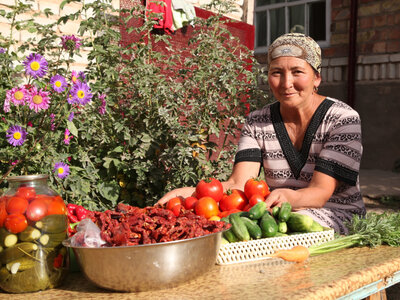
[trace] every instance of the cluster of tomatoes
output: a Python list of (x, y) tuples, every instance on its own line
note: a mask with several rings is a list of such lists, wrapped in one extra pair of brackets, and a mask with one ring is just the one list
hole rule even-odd
[(259, 202), (263, 202), (270, 193), (269, 187), (265, 181), (261, 179), (251, 178), (245, 183), (244, 190), (234, 189), (224, 192), (223, 187), (220, 181), (214, 178), (210, 178), (205, 180), (201, 180), (196, 186), (195, 193), (191, 196), (186, 198), (180, 197), (175, 197), (169, 200), (166, 205), (166, 208), (171, 210), (178, 217), (182, 207), (188, 210), (193, 210), (196, 214), (212, 220), (219, 220), (220, 218), (228, 216), (229, 214), (241, 211), (246, 211)]
[(66, 214), (67, 210), (63, 199), (59, 196), (50, 196), (42, 194), (36, 194), (34, 187), (20, 186), (14, 195), (10, 196), (4, 196), (0, 197), (0, 228), (5, 227), (10, 232), (16, 234), (25, 230), (30, 223), (37, 222), (47, 215), (60, 214)]

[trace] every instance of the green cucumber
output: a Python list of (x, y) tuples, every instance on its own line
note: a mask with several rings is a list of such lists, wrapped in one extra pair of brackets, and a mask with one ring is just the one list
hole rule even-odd
[(283, 233), (287, 233), (288, 228), (287, 227), (287, 223), (285, 222), (278, 222), (278, 232)]
[(67, 237), (67, 233), (65, 230), (64, 232), (58, 233), (47, 233), (42, 235), (39, 239), (39, 241), (43, 246), (52, 248), (56, 247), (62, 243), (62, 241), (66, 239)]
[(13, 274), (14, 274), (18, 271), (19, 272), (24, 271), (33, 267), (34, 267), (37, 262), (33, 258), (27, 257), (21, 257), (6, 264), (6, 268)]
[(315, 232), (324, 231), (324, 230), (323, 226), (318, 223), (317, 221), (313, 220), (313, 224), (312, 225), (308, 231), (309, 232)]
[(228, 244), (229, 244), (229, 241), (223, 237), (221, 239), (221, 245)]
[(261, 229), (256, 222), (246, 217), (241, 217), (241, 218), (245, 225), (250, 235), (253, 239), (259, 239), (263, 236), (262, 235)]
[(239, 215), (237, 214), (231, 214), (229, 217), (232, 227), (233, 232), (240, 241), (246, 241), (250, 240), (250, 235), (243, 221)]
[(281, 222), (287, 222), (287, 221), (289, 218), (292, 210), (292, 206), (291, 205), (289, 202), (283, 202), (281, 205), (278, 216), (278, 220)]
[(24, 257), (28, 254), (29, 255), (34, 251), (38, 249), (38, 247), (36, 244), (29, 242), (23, 242), (15, 245), (11, 247), (5, 249), (1, 252), (0, 253), (0, 264), (6, 264), (10, 262), (19, 258)]
[(275, 205), (272, 209), (272, 215), (274, 218), (278, 218), (280, 209), (280, 207), (276, 206)]
[(14, 234), (9, 232), (8, 230), (3, 227), (1, 228), (0, 229), (0, 246), (4, 247), (5, 248), (14, 246), (17, 243), (18, 239), (17, 235)]
[(260, 223), (260, 227), (262, 232), (262, 237), (266, 238), (270, 237), (274, 237), (277, 234), (278, 230), (278, 226), (273, 216), (271, 215), (267, 212), (265, 212), (261, 219)]
[(229, 220), (229, 218), (227, 217), (223, 217), (223, 219), (222, 217), (220, 221), (222, 221), (226, 223), (230, 223)]
[(40, 238), (41, 234), (39, 230), (38, 229), (31, 226), (28, 226), (26, 229), (18, 234), (18, 237), (20, 241), (29, 242), (36, 240), (39, 238)]
[(227, 240), (228, 240), (229, 243), (233, 243), (238, 242), (240, 241), (233, 232), (232, 229), (230, 229), (228, 230), (223, 233), (223, 237)]
[(266, 203), (264, 202), (259, 202), (254, 205), (254, 206), (250, 208), (249, 213), (249, 218), (253, 220), (257, 220), (261, 218), (264, 214), (266, 211)]
[(308, 232), (313, 224), (313, 220), (310, 216), (304, 215), (297, 213), (291, 213), (289, 218), (287, 222), (288, 228), (293, 232)]
[(66, 230), (68, 225), (68, 219), (66, 215), (54, 214), (45, 217), (35, 223), (35, 227), (39, 229), (44, 232), (53, 233), (58, 233), (62, 232)]
[(288, 236), (288, 234), (279, 232), (277, 232), (275, 236), (276, 237), (281, 237)]

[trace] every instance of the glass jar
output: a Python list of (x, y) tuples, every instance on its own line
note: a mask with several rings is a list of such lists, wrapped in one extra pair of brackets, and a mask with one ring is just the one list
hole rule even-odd
[(69, 256), (66, 248), (62, 245), (62, 241), (67, 238), (67, 230), (68, 222), (66, 205), (61, 197), (47, 185), (48, 175), (30, 175), (26, 176), (8, 177), (9, 188), (0, 198), (0, 246), (2, 250), (0, 254), (0, 288), (7, 292), (14, 293), (32, 292), (52, 288), (60, 284), (66, 273), (67, 269)]

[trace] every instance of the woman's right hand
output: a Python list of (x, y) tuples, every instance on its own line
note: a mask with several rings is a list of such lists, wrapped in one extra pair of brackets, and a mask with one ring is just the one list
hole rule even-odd
[(158, 204), (164, 204), (174, 197), (179, 197), (186, 198), (190, 196), (192, 196), (195, 191), (195, 188), (193, 187), (184, 187), (182, 188), (174, 189), (163, 196), (157, 203)]

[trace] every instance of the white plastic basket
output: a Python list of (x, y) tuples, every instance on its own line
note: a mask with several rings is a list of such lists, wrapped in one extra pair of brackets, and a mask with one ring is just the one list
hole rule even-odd
[(254, 261), (267, 258), (265, 257), (281, 249), (290, 249), (297, 245), (301, 245), (307, 247), (329, 241), (334, 239), (334, 229), (324, 231), (291, 235), (287, 236), (267, 238), (226, 244), (221, 245), (217, 258), (217, 265), (225, 265), (237, 263)]

